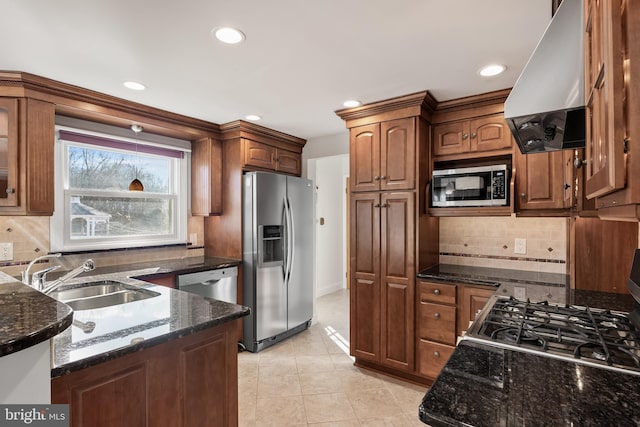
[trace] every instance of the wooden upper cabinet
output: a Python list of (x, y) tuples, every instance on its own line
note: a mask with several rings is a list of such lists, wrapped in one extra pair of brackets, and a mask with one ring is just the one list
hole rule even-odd
[(534, 210), (567, 209), (572, 207), (574, 198), (572, 197), (573, 181), (573, 150), (568, 150), (531, 154), (523, 155), (516, 149), (516, 182), (517, 206), (518, 210)]
[(628, 50), (624, 43), (623, 31), (631, 31), (623, 25), (622, 12), (622, 0), (586, 0), (585, 5), (585, 92), (587, 97), (586, 130), (586, 193), (588, 198), (599, 197), (625, 187), (626, 166), (624, 159), (627, 138), (624, 114), (627, 88), (625, 80), (624, 67), (628, 60)]
[(218, 215), (222, 213), (222, 142), (210, 138), (203, 138), (192, 142), (191, 169), (191, 188), (192, 194), (191, 205), (192, 215), (205, 216), (214, 215)]
[(13, 207), (18, 206), (18, 132), (18, 100), (10, 98), (0, 98), (0, 207), (9, 206)]
[(276, 148), (271, 146), (250, 140), (244, 140), (244, 165), (254, 166), (259, 168), (275, 170), (276, 168)]
[(380, 190), (400, 190), (413, 189), (415, 185), (416, 167), (415, 169), (416, 155), (416, 135), (415, 122), (414, 118), (405, 118), (381, 123), (380, 160)]
[(512, 137), (502, 113), (468, 120), (435, 125), (433, 129), (434, 140), (433, 151), (434, 156), (441, 156), (508, 149), (512, 147)]
[(54, 174), (55, 108), (51, 103), (25, 98), (0, 98), (0, 169), (2, 177), (0, 181), (0, 214), (15, 215), (52, 215), (54, 207)]
[(452, 154), (456, 154), (465, 153), (470, 151), (469, 134), (469, 124), (468, 120), (463, 122), (457, 122), (442, 124), (434, 126), (434, 141), (433, 150), (435, 156), (442, 156)]
[(470, 135), (469, 133), (471, 151), (487, 151), (512, 148), (512, 136), (507, 124), (502, 114), (475, 119), (470, 121)]
[(243, 139), (243, 148), (244, 154), (243, 159), (243, 163), (245, 167), (249, 166), (255, 168), (297, 175), (299, 176), (301, 172), (301, 154), (282, 149), (267, 144), (247, 139)]
[(277, 161), (276, 170), (280, 172), (288, 173), (296, 175), (301, 175), (301, 155), (297, 153), (287, 151), (287, 150), (278, 149), (276, 156)]
[(404, 118), (380, 123), (377, 123), (351, 128), (350, 133), (350, 155), (351, 191), (403, 190), (415, 188), (416, 166), (416, 131), (414, 118)]
[(356, 127), (350, 130), (350, 179), (351, 191), (374, 191), (379, 189), (380, 179), (380, 128), (378, 123)]

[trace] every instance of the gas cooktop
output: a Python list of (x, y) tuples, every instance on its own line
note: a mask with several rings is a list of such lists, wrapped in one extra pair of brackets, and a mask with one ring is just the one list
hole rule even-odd
[(525, 351), (599, 367), (640, 375), (640, 325), (635, 324), (626, 313), (580, 306), (563, 306), (540, 302), (523, 301), (510, 297), (492, 297), (493, 303), (488, 303), (464, 338), (519, 351)]

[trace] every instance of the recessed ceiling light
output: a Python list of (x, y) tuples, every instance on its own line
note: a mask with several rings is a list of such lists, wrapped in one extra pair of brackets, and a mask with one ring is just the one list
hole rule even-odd
[(488, 77), (495, 76), (499, 74), (500, 74), (506, 70), (506, 66), (499, 64), (492, 64), (482, 68), (479, 70), (479, 74), (484, 77)]
[(231, 44), (236, 44), (241, 42), (245, 39), (245, 35), (239, 30), (234, 28), (228, 27), (224, 27), (220, 28), (212, 29), (212, 34), (220, 41), (224, 43)]
[(356, 100), (348, 100), (343, 102), (343, 106), (350, 108), (355, 107), (362, 105), (362, 104), (360, 101)]
[(132, 81), (126, 81), (122, 84), (127, 88), (133, 90), (137, 90), (139, 91), (147, 89), (145, 88), (147, 87), (143, 84), (138, 82)]
[(256, 121), (261, 120), (262, 117), (258, 115), (250, 114), (245, 116), (246, 119), (252, 121)]

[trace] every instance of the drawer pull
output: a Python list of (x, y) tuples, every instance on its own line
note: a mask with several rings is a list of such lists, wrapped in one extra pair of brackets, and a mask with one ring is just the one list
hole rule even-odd
[(434, 292), (435, 295), (440, 295), (441, 293), (442, 292), (438, 289), (435, 289)]
[(436, 319), (440, 318), (440, 313), (436, 312), (434, 315), (434, 316)]
[(438, 358), (440, 357), (440, 353), (437, 351), (435, 351), (433, 355), (434, 355), (434, 357)]

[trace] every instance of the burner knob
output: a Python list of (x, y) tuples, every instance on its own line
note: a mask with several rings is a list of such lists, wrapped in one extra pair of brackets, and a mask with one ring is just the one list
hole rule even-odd
[(435, 289), (434, 292), (435, 295), (440, 295), (441, 291), (439, 289)]
[(440, 357), (440, 353), (437, 351), (434, 352), (434, 357), (438, 358)]
[(436, 319), (440, 318), (440, 313), (436, 312), (434, 315), (434, 316)]

